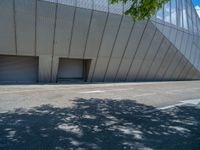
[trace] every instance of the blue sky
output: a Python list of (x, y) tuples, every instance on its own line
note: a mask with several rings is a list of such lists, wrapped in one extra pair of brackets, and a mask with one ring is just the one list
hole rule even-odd
[(200, 0), (193, 0), (193, 2), (195, 6), (198, 5), (200, 6)]
[(193, 0), (193, 4), (194, 4), (198, 14), (199, 14), (200, 17), (200, 0)]

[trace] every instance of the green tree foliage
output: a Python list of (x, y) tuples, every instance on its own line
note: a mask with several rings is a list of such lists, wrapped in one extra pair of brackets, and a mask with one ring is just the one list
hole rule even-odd
[(110, 0), (112, 5), (113, 4), (119, 3), (121, 2), (125, 4), (129, 1), (131, 1), (131, 5), (129, 9), (125, 11), (125, 15), (127, 15), (132, 16), (132, 17), (134, 21), (137, 20), (142, 20), (150, 18), (150, 17), (155, 15), (157, 10), (158, 10), (166, 3), (170, 1), (168, 0)]

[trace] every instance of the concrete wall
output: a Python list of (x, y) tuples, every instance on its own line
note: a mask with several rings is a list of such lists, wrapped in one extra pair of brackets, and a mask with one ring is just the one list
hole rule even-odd
[(144, 81), (169, 80), (191, 80), (200, 78), (200, 50), (198, 45), (194, 44), (194, 40), (198, 41), (198, 38), (189, 33), (177, 30), (177, 29), (155, 21), (156, 20), (145, 21), (133, 23), (131, 18), (120, 15), (66, 5), (34, 0), (1, 0), (0, 5), (0, 36), (0, 54), (31, 56), (39, 56), (39, 82), (55, 82), (57, 74), (60, 57), (67, 58), (90, 59), (91, 61), (88, 77), (88, 81), (97, 82)]

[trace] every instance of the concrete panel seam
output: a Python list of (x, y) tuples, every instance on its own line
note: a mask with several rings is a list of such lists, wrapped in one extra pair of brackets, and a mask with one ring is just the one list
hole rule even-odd
[[(167, 53), (168, 53), (172, 46), (171, 42), (169, 46), (168, 46), (167, 50), (164, 54), (164, 56), (159, 66), (154, 75), (153, 80), (157, 79), (156, 78), (156, 74), (157, 76), (158, 72), (163, 64)], [(162, 79), (163, 81), (164, 76), (170, 65), (169, 63), (167, 67), (167, 68), (162, 76), (161, 80)], [(175, 54), (176, 56), (176, 53)], [(173, 60), (173, 59), (172, 58), (172, 60)]]
[[(34, 46), (34, 52), (36, 57), (36, 53), (37, 49), (36, 51), (37, 47), (37, 14), (38, 16), (37, 10), (38, 4), (38, 0), (36, 0), (35, 5), (35, 33)], [(38, 66), (38, 68), (39, 68), (39, 67)]]
[(17, 43), (17, 33), (16, 29), (17, 31), (16, 26), (16, 13), (15, 0), (13, 0), (13, 16), (14, 30), (14, 35), (15, 47), (16, 56), (18, 52)]
[[(179, 65), (183, 59), (186, 59), (185, 54), (187, 52), (184, 50), (184, 52), (183, 55), (178, 65), (176, 66), (175, 72), (180, 63)], [(176, 80), (177, 80), (181, 72), (184, 70), (184, 68), (187, 63), (184, 64), (184, 66), (178, 75)], [(181, 41), (181, 46), (183, 44), (183, 36)], [(187, 38), (188, 39), (188, 37)], [(185, 49), (186, 49), (186, 48)]]
[(142, 63), (140, 63), (140, 65), (135, 77), (134, 81), (136, 81), (137, 77), (138, 79), (138, 73), (140, 72), (142, 65), (143, 67), (144, 60), (145, 60), (149, 50), (152, 44), (152, 42), (154, 38), (157, 31), (157, 27), (154, 32), (153, 36), (148, 46), (148, 48), (145, 53), (144, 57), (142, 61)]
[(67, 57), (69, 57), (70, 56), (71, 46), (73, 36), (74, 26), (76, 13), (77, 8), (75, 6), (73, 17), (72, 27), (70, 35), (70, 40), (69, 44)]
[[(167, 68), (161, 78), (162, 78), (163, 80), (164, 76), (168, 70), (173, 60), (177, 53), (177, 50), (176, 53), (175, 52), (173, 59), (172, 57), (172, 61), (168, 64)], [(158, 69), (155, 74), (155, 75), (153, 79), (155, 80), (156, 74), (159, 72), (157, 71), (161, 69), (159, 68), (163, 65), (160, 65)], [(176, 44), (177, 35), (178, 31), (177, 30), (175, 37), (175, 42)], [(166, 54), (165, 52), (164, 59), (162, 60), (161, 64), (163, 64), (163, 60), (165, 59), (166, 55)], [(175, 45), (174, 44), (170, 42), (170, 46), (172, 45)], [(170, 48), (172, 47), (169, 47), (168, 51)], [(172, 30), (169, 31), (171, 32)], [(176, 46), (174, 46), (174, 47), (175, 47)], [(170, 33), (170, 34), (171, 34), (171, 33)]]
[(119, 70), (121, 66), (122, 61), (125, 55), (125, 53), (126, 51), (131, 38), (131, 34), (132, 35), (135, 23), (135, 21), (132, 26), (131, 31), (129, 34), (128, 39), (126, 43), (126, 45), (121, 58), (120, 61), (119, 66), (118, 66), (116, 74), (114, 78), (114, 81), (116, 81), (117, 76), (119, 72)]
[(133, 59), (132, 57), (131, 63), (129, 67), (127, 74), (126, 72), (125, 81), (127, 80), (127, 79), (131, 68), (136, 55), (139, 47), (142, 39), (143, 39), (143, 36), (146, 30), (147, 26), (147, 25), (149, 22), (149, 21), (148, 19), (143, 30), (142, 35), (140, 38), (139, 42), (136, 48), (136, 52), (134, 54)]
[(156, 55), (154, 56), (149, 68), (144, 77), (145, 81), (149, 73), (156, 58), (161, 47), (163, 43), (165, 38), (163, 36), (162, 39), (158, 48), (156, 51)]
[(121, 16), (120, 23), (118, 28), (117, 33), (115, 37), (115, 38), (112, 48), (111, 53), (109, 57), (109, 60), (106, 67), (106, 70), (103, 77), (103, 82), (105, 82), (105, 79), (108, 69), (110, 63), (111, 57), (112, 56), (115, 44), (116, 44), (117, 38), (119, 34), (120, 29), (124, 16)]
[(187, 64), (188, 66), (188, 61), (187, 61), (184, 66), (180, 73), (178, 74), (177, 78), (180, 79), (182, 74), (186, 68)]
[(53, 79), (53, 62), (54, 64), (53, 60), (54, 62), (53, 56), (54, 58), (55, 44), (55, 37), (57, 24), (57, 20), (58, 8), (58, 3), (56, 3), (56, 6), (54, 18), (54, 24), (53, 39), (52, 54), (51, 66), (51, 70), (50, 74), (51, 72), (50, 77), (51, 83)]
[(103, 33), (101, 37), (101, 39), (98, 50), (96, 58), (94, 64), (94, 68), (92, 72), (91, 81), (92, 83), (93, 81), (94, 74), (96, 69), (97, 61), (100, 51), (103, 40), (104, 35), (105, 31), (108, 21), (109, 13), (107, 13), (105, 24), (103, 29)]
[[(181, 63), (182, 59), (184, 59), (184, 57), (182, 55), (182, 57), (179, 61), (174, 70), (170, 75), (170, 76), (174, 76), (173, 75), (175, 72), (180, 63)], [(179, 45), (182, 45), (183, 41), (183, 39), (184, 33), (182, 37), (181, 35), (181, 44)], [(183, 52), (183, 54), (181, 53), (183, 55), (185, 54)], [(181, 49), (181, 47), (179, 48)], [(179, 51), (181, 52), (181, 50)]]
[(94, 12), (94, 10), (92, 10), (90, 16), (89, 26), (88, 29), (86, 37), (86, 42), (85, 43), (83, 55), (83, 60), (85, 57), (85, 55), (88, 42), (89, 34), (91, 27), (92, 20)]

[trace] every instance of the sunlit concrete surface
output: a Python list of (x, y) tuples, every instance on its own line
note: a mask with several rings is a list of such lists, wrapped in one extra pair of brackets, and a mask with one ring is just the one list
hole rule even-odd
[(113, 149), (154, 150), (161, 149), (172, 150), (176, 149), (187, 150), (198, 150), (200, 146), (200, 81), (192, 82), (160, 82), (138, 83), (102, 84), (87, 84), (65, 85), (12, 85), (0, 86), (0, 150), (14, 149), (27, 150), (46, 149), (50, 150), (81, 149)]

